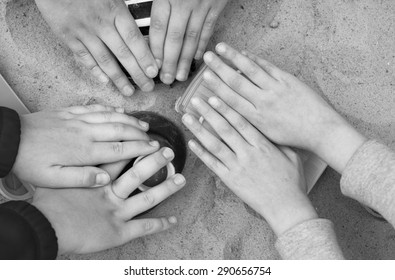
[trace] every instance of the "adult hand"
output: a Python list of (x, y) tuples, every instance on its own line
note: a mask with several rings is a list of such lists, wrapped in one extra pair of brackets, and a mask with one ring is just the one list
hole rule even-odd
[(199, 140), (205, 148), (193, 140), (189, 141), (189, 146), (196, 155), (238, 196), (258, 213), (264, 217), (277, 235), (281, 234), (296, 225), (306, 220), (316, 218), (317, 215), (306, 194), (306, 186), (300, 159), (294, 151), (286, 147), (277, 148), (244, 118), (217, 97), (211, 97), (208, 104), (200, 98), (194, 98), (190, 101), (200, 115), (208, 122), (218, 135), (219, 139), (211, 133), (194, 117), (188, 114), (184, 115), (183, 122)]
[(180, 81), (185, 81), (188, 77), (193, 58), (197, 59), (201, 59), (214, 30), (215, 24), (220, 14), (229, 0), (154, 0), (151, 14), (150, 41), (150, 47), (159, 67), (162, 67), (160, 75), (160, 79), (166, 84), (171, 84), (176, 79)]
[(338, 114), (323, 98), (294, 76), (281, 70), (270, 63), (256, 56), (246, 52), (242, 54), (222, 42), (216, 46), (217, 53), (236, 67), (240, 73), (225, 63), (211, 51), (203, 57), (211, 70), (203, 74), (207, 86), (230, 106), (236, 110), (263, 133), (272, 141), (279, 144), (292, 146), (312, 151), (329, 163), (332, 167), (341, 172), (354, 152), (366, 139), (361, 135)]
[(53, 30), (66, 44), (72, 51), (78, 60), (90, 70), (93, 75), (106, 84), (110, 78), (118, 89), (127, 97), (133, 94), (134, 88), (118, 64), (116, 58), (120, 61), (137, 85), (144, 91), (151, 91), (154, 87), (153, 79), (158, 73), (158, 68), (149, 47), (129, 11), (123, 0), (59, 0), (55, 1), (49, 0), (36, 0), (36, 3), (44, 18)]
[[(159, 151), (147, 157), (130, 169), (119, 178), (105, 187), (85, 189), (49, 189), (37, 188), (32, 203), (47, 217), (54, 229), (58, 238), (59, 254), (68, 253), (82, 254), (95, 252), (122, 245), (136, 238), (168, 229), (178, 222), (176, 217), (147, 218), (131, 219), (137, 215), (153, 207), (182, 188), (185, 184), (185, 178), (180, 174), (176, 174), (159, 185), (129, 198), (127, 197), (147, 179), (173, 159), (174, 153), (168, 148), (164, 148)], [(122, 170), (122, 165), (118, 170), (118, 175)]]
[(159, 144), (155, 142), (149, 142), (149, 138), (146, 132), (149, 128), (147, 123), (138, 120), (122, 113), (123, 109), (97, 105), (72, 107), (55, 111), (45, 111), (21, 116), (21, 137), (18, 154), (12, 171), (21, 179), (41, 187), (79, 187), (102, 186), (107, 185), (110, 181), (109, 173), (93, 165), (115, 162), (153, 153), (159, 149)]

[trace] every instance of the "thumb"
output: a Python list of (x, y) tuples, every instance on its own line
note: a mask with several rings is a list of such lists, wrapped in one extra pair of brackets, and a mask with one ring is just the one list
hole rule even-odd
[(59, 166), (54, 170), (52, 170), (52, 175), (56, 180), (51, 187), (75, 188), (80, 187), (99, 187), (104, 186), (110, 183), (111, 181), (110, 175), (105, 171), (99, 168), (90, 166), (82, 167), (63, 167)]

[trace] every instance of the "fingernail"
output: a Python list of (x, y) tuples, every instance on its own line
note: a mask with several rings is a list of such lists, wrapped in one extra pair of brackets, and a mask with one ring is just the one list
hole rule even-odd
[(197, 51), (194, 58), (196, 60), (201, 60), (203, 56), (203, 52), (201, 51)]
[(184, 70), (179, 70), (181, 71), (178, 71), (176, 78), (177, 80), (181, 81), (185, 81), (188, 77), (188, 73)]
[(207, 52), (204, 56), (204, 60), (207, 62), (211, 62), (213, 60), (214, 56), (212, 52)]
[(104, 83), (108, 83), (109, 82), (109, 78), (104, 74), (100, 74), (99, 77), (98, 76), (100, 82)]
[(153, 90), (154, 88), (155, 87), (153, 81), (152, 83), (151, 82), (144, 84), (141, 88), (141, 90), (145, 92), (149, 92)]
[(212, 73), (210, 71), (206, 71), (203, 73), (203, 77), (205, 81), (211, 81), (213, 78)]
[(218, 98), (214, 97), (210, 97), (208, 101), (211, 106), (215, 108), (218, 108), (220, 106), (220, 102)]
[(159, 142), (157, 141), (150, 141), (149, 144), (154, 147), (159, 147)]
[(193, 97), (191, 100), (192, 105), (199, 105), (200, 103), (200, 99), (196, 97)]
[(119, 113), (123, 114), (125, 111), (125, 109), (121, 107), (119, 107), (114, 110), (118, 113)]
[(177, 222), (177, 218), (173, 216), (168, 218), (169, 223), (174, 224), (178, 223)]
[(177, 174), (179, 175), (175, 175), (175, 178), (174, 176), (173, 180), (176, 185), (183, 185), (185, 183), (185, 179), (184, 176)]
[(224, 43), (219, 43), (216, 47), (216, 51), (219, 53), (224, 53), (226, 51), (226, 47)]
[(134, 91), (134, 88), (129, 85), (126, 85), (123, 89), (123, 91), (126, 96), (130, 96), (133, 95)]
[(169, 74), (170, 73), (166, 73), (164, 74), (163, 74), (162, 78), (162, 82), (169, 85), (169, 84), (173, 83), (174, 79), (173, 75)]
[(103, 186), (109, 184), (111, 179), (110, 180), (110, 176), (106, 173), (100, 173), (96, 175), (96, 184), (100, 186)]
[(162, 61), (159, 59), (155, 59), (156, 61), (157, 67), (160, 69), (162, 66)]
[(139, 120), (138, 123), (139, 121), (139, 125), (145, 129), (148, 129), (149, 128), (149, 124), (146, 122)]
[(151, 78), (152, 78), (156, 77), (158, 73), (158, 69), (156, 67), (150, 66), (149, 66), (146, 71), (147, 75)]
[(174, 152), (169, 148), (165, 148), (162, 153), (165, 158), (168, 159), (172, 159), (174, 156)]
[(190, 115), (186, 114), (185, 114), (182, 119), (182, 120), (185, 124), (189, 125), (193, 124), (193, 119)]

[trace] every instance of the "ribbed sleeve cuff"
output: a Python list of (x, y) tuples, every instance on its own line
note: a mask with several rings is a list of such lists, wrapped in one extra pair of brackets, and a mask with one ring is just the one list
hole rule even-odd
[(275, 246), (279, 253), (283, 259), (305, 260), (316, 259), (345, 259), (338, 244), (333, 224), (330, 220), (324, 219), (313, 219), (304, 222), (292, 228), (278, 237)]
[(340, 182), (342, 193), (377, 211), (394, 226), (395, 224), (395, 152), (390, 149), (386, 146), (374, 140), (370, 140), (359, 148), (348, 162), (344, 171)]
[(24, 221), (31, 228), (34, 235), (35, 245), (34, 243), (35, 258), (44, 260), (51, 259), (56, 259), (58, 250), (58, 246), (56, 234), (50, 223), (47, 219), (37, 208), (30, 204), (26, 202), (22, 201), (12, 201), (1, 204), (1, 207), (7, 208), (20, 216)]
[(20, 140), (20, 135), (21, 131), (20, 120), (19, 115), (15, 111), (5, 107), (0, 107), (0, 178), (5, 177), (11, 170), (15, 162), (18, 151)]

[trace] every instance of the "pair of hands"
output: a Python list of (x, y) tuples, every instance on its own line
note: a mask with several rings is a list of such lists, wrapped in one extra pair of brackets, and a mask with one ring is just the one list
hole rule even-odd
[(203, 99), (191, 99), (192, 104), (217, 133), (220, 139), (213, 135), (192, 116), (187, 114), (183, 119), (184, 123), (200, 141), (202, 146), (192, 140), (189, 145), (199, 158), (224, 181), (232, 191), (259, 213), (267, 220), (277, 235), (306, 220), (318, 217), (308, 198), (301, 163), (295, 152), (283, 146), (290, 146), (304, 149), (314, 152), (339, 172), (343, 171), (348, 161), (354, 153), (366, 140), (336, 112), (314, 91), (295, 77), (281, 70), (265, 60), (246, 52), (240, 53), (222, 42), (216, 46), (216, 52), (231, 65), (224, 63), (218, 56), (211, 52), (205, 54), (204, 59), (209, 68), (203, 75), (205, 85), (217, 96), (209, 99), (207, 104)]
[[(125, 243), (134, 238), (168, 229), (177, 222), (176, 217), (131, 220), (137, 215), (151, 208), (185, 186), (185, 178), (180, 174), (176, 174), (161, 184), (147, 191), (128, 198), (128, 196), (146, 180), (171, 161), (174, 156), (173, 150), (166, 148), (159, 150), (159, 142), (150, 140), (146, 132), (149, 128), (149, 124), (124, 114), (124, 109), (97, 105), (77, 106), (50, 112), (42, 112), (21, 116), (21, 137), (19, 149), (13, 171), (19, 178), (37, 186), (32, 202), (48, 219), (54, 228), (58, 238), (59, 253), (90, 253), (114, 247)], [(117, 179), (120, 173), (132, 158), (149, 155)]]
[(54, 31), (67, 45), (75, 55), (77, 60), (87, 67), (95, 77), (106, 84), (110, 79), (125, 97), (132, 95), (135, 89), (121, 69), (117, 60), (122, 64), (137, 85), (144, 91), (152, 91), (154, 87), (153, 79), (160, 71), (160, 78), (165, 84), (170, 84), (176, 79), (183, 82), (187, 79), (193, 58), (200, 59), (213, 32), (216, 21), (228, 0), (154, 0), (151, 15), (150, 41), (148, 45), (123, 0), (78, 0), (66, 1), (36, 0), (37, 5), (45, 19)]

